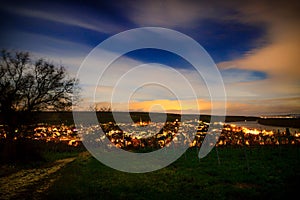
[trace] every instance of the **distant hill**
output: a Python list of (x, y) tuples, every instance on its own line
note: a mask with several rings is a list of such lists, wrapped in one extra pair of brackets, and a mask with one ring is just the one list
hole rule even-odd
[[(67, 125), (74, 124), (73, 116), (73, 112), (33, 112), (30, 117), (33, 124), (34, 123), (61, 124), (63, 123)], [(124, 112), (114, 112), (114, 115), (116, 115), (123, 121), (119, 121), (125, 123), (132, 119), (134, 122), (143, 121), (150, 121), (149, 113), (143, 112), (131, 112), (129, 118), (128, 113)], [(225, 120), (226, 122), (245, 121), (255, 121), (259, 119), (257, 117), (241, 116), (226, 116)], [(114, 122), (114, 118), (111, 112), (97, 112), (98, 121), (102, 123), (109, 122)], [(180, 115), (176, 114), (168, 113), (167, 116), (167, 121), (175, 121), (177, 118), (180, 122)], [(154, 119), (165, 119), (165, 114), (159, 113), (152, 113), (150, 114), (156, 118)], [(210, 121), (211, 117), (210, 115), (200, 115), (200, 120), (208, 122)], [(195, 119), (197, 115), (185, 115), (185, 118), (190, 119)], [(85, 120), (88, 120), (89, 114), (90, 112), (79, 112), (86, 116)], [(0, 113), (0, 123), (3, 123), (4, 116)], [(23, 117), (22, 113), (16, 113), (17, 117), (21, 118)], [(219, 117), (220, 121), (222, 117)]]
[(265, 125), (276, 126), (285, 127), (300, 128), (300, 118), (259, 118), (257, 122), (263, 125)]

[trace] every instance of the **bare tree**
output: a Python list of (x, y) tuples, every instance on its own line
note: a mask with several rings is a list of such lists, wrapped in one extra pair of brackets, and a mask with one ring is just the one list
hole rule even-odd
[(10, 127), (8, 132), (11, 136), (15, 130), (13, 130), (20, 121), (15, 117), (17, 112), (30, 113), (34, 111), (49, 111), (53, 110), (58, 111), (71, 109), (72, 103), (72, 98), (78, 98), (78, 81), (75, 79), (68, 76), (66, 69), (62, 66), (57, 66), (43, 59), (35, 60), (32, 58), (28, 52), (11, 52), (5, 50), (1, 51), (0, 64), (0, 109), (2, 116), (5, 116), (7, 126)]

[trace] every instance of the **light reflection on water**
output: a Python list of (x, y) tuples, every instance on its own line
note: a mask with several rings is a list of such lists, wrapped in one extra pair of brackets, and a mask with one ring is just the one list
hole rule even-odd
[(242, 121), (238, 122), (233, 122), (229, 123), (240, 127), (245, 127), (249, 129), (265, 130), (269, 131), (278, 132), (278, 129), (281, 133), (282, 132), (286, 131), (286, 128), (290, 128), (289, 129), (291, 133), (298, 132), (300, 132), (300, 129), (298, 128), (285, 127), (273, 126), (259, 124), (257, 121)]

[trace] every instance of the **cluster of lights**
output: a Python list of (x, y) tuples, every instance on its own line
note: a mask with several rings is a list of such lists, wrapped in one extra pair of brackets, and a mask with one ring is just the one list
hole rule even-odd
[[(77, 146), (81, 143), (80, 138), (77, 133), (79, 131), (73, 126), (68, 126), (63, 124), (58, 126), (42, 124), (38, 124), (33, 130), (33, 132), (26, 133), (26, 138), (30, 139), (39, 140), (44, 140), (48, 142), (52, 141), (57, 142), (62, 142), (66, 143), (71, 146)], [(0, 131), (0, 138), (7, 138), (7, 135), (3, 127)], [(15, 135), (14, 140), (18, 139)], [(17, 129), (16, 132), (20, 132)]]
[[(178, 121), (162, 123), (164, 122), (146, 122), (141, 120), (135, 124), (123, 123), (117, 125), (111, 122), (104, 124), (86, 127), (78, 127), (62, 125), (60, 126), (51, 126), (41, 125), (34, 128), (34, 132), (29, 137), (36, 140), (57, 141), (65, 142), (76, 147), (81, 142), (80, 135), (85, 134), (103, 129), (105, 133), (100, 140), (106, 137), (111, 141), (111, 143), (121, 148), (129, 146), (138, 147), (144, 147), (148, 145), (155, 145), (161, 148), (167, 145), (173, 140), (174, 144), (181, 142), (189, 143), (191, 147), (194, 146), (200, 146), (208, 130), (210, 124), (209, 123), (196, 120), (187, 121), (183, 123)], [(258, 144), (262, 145), (267, 144), (300, 144), (300, 132), (296, 133), (288, 134), (285, 132), (274, 132), (271, 130), (261, 130), (253, 128), (253, 129), (230, 124), (216, 123), (219, 125), (223, 126), (223, 128), (217, 145), (245, 145)], [(198, 132), (192, 141), (190, 135), (186, 133), (193, 132), (190, 130), (195, 130)], [(147, 128), (139, 131), (139, 127), (143, 128)], [(2, 138), (6, 136), (6, 134), (2, 134)], [(102, 127), (108, 127), (104, 130)]]

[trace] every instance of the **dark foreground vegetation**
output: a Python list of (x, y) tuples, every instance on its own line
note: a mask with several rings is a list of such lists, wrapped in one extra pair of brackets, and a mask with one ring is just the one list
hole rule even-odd
[(49, 189), (42, 198), (51, 199), (277, 199), (290, 198), (298, 193), (300, 181), (299, 157), (300, 153), (300, 149), (295, 146), (278, 146), (268, 147), (259, 146), (251, 148), (225, 147), (215, 149), (206, 157), (200, 161), (197, 157), (197, 149), (191, 148), (178, 160), (166, 168), (154, 172), (142, 174), (131, 174), (118, 171), (105, 166), (92, 157), (88, 156), (79, 156), (76, 161), (70, 164), (60, 171), (60, 177)]
[(21, 169), (25, 169), (35, 167), (42, 166), (48, 163), (54, 162), (56, 160), (69, 157), (76, 156), (81, 152), (87, 150), (81, 145), (76, 147), (68, 145), (64, 143), (60, 142), (48, 142), (41, 140), (35, 140), (23, 138), (16, 140), (12, 141), (6, 140), (0, 140), (0, 162), (1, 168), (0, 173), (0, 177), (8, 175), (17, 171)]
[[(11, 191), (16, 192), (11, 198), (16, 199), (284, 199), (288, 199), (297, 194), (300, 186), (300, 148), (296, 145), (258, 146), (232, 146), (216, 147), (204, 158), (199, 161), (197, 154), (199, 149), (191, 148), (175, 162), (167, 167), (157, 171), (141, 174), (133, 174), (121, 172), (110, 168), (102, 164), (94, 158), (80, 146), (74, 147), (62, 144), (48, 143), (41, 141), (36, 141), (26, 148), (42, 148), (40, 156), (36, 161), (1, 164), (1, 171), (0, 182), (6, 178), (25, 169), (42, 169), (46, 167), (46, 171), (51, 171), (46, 166), (56, 165), (56, 160), (71, 157), (76, 159), (65, 165), (58, 171), (46, 177), (40, 179), (36, 182)], [(0, 200), (5, 191), (1, 191), (6, 185), (0, 185)], [(41, 191), (41, 185), (48, 185)], [(27, 155), (25, 149), (23, 155)]]

